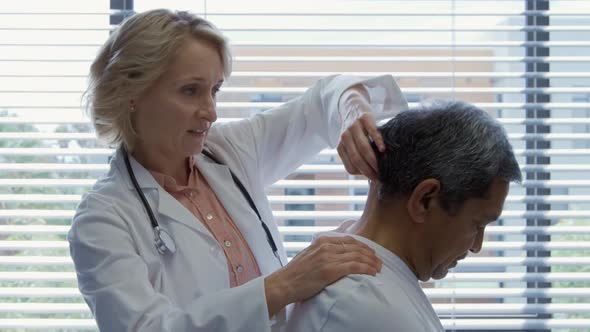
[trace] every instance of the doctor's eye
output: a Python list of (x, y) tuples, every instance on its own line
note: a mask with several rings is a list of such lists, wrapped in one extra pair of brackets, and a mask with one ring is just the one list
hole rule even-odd
[(218, 93), (220, 90), (220, 86), (215, 86), (212, 90), (212, 96), (216, 97)]
[(191, 86), (185, 86), (181, 88), (181, 93), (188, 96), (192, 96), (196, 94), (197, 92), (197, 87), (193, 85), (189, 85)]

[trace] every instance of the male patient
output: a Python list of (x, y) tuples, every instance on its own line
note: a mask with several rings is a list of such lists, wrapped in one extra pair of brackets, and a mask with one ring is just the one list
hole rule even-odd
[(521, 173), (504, 130), (495, 120), (482, 110), (464, 102), (436, 102), (402, 113), (380, 127), (387, 149), (378, 159), (379, 181), (370, 183), (369, 194), (363, 214), (359, 221), (345, 221), (336, 231), (320, 234), (324, 236), (348, 234), (372, 247), (383, 261), (382, 271), (376, 276), (354, 275), (341, 279), (311, 299), (294, 307), (286, 331), (308, 332), (347, 331), (444, 331), (435, 311), (419, 285), (419, 280), (440, 279), (471, 251), (477, 253), (481, 249), (485, 227), (500, 216), (511, 181), (521, 181)]

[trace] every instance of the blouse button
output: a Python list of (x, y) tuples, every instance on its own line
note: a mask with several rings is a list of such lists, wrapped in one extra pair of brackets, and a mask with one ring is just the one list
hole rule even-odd
[(210, 213), (209, 212), (206, 216), (207, 221), (208, 220), (212, 220), (213, 219), (213, 215)]
[(224, 243), (226, 247), (229, 247), (227, 248), (231, 247), (232, 243), (230, 240), (226, 240)]
[(243, 267), (240, 265), (238, 265), (236, 269), (238, 273), (244, 272), (243, 271)]

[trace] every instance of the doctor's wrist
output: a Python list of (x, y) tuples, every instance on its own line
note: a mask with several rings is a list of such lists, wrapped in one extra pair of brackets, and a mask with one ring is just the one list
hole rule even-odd
[(294, 302), (294, 301), (289, 283), (284, 281), (281, 275), (281, 270), (280, 270), (268, 276), (264, 279), (265, 293), (269, 317), (273, 316), (279, 312), (290, 303)]

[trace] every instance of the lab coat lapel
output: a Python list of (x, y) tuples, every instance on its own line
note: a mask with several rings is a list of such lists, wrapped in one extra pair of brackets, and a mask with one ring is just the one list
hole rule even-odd
[(159, 214), (167, 217), (171, 220), (181, 223), (189, 228), (199, 232), (215, 241), (216, 241), (213, 236), (203, 224), (202, 221), (199, 220), (186, 208), (172, 196), (163, 189), (164, 188), (158, 187), (159, 202), (158, 209)]
[[(236, 225), (249, 245), (252, 252), (257, 259), (260, 268), (265, 274), (269, 268), (271, 272), (275, 267), (271, 267), (263, 266), (268, 259), (259, 259), (261, 258), (274, 257), (266, 239), (266, 236), (255, 213), (250, 207), (242, 193), (234, 182), (227, 166), (216, 164), (200, 155), (197, 159), (197, 166)], [(240, 179), (245, 186), (244, 180)]]
[[(165, 229), (163, 215), (169, 220), (181, 223), (189, 228), (215, 240), (212, 235), (201, 222), (194, 215), (172, 196), (161, 187), (155, 180), (149, 171), (131, 157), (130, 162), (137, 181), (144, 193), (161, 227)], [(126, 170), (122, 154), (120, 152), (116, 157), (121, 169)], [(129, 178), (128, 186), (130, 190), (134, 190), (133, 185)]]

